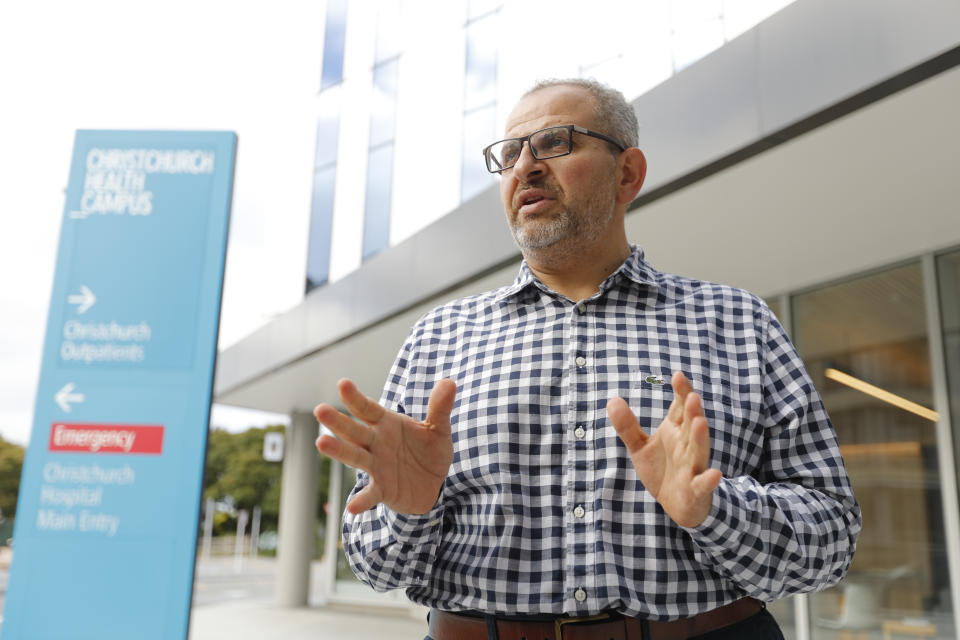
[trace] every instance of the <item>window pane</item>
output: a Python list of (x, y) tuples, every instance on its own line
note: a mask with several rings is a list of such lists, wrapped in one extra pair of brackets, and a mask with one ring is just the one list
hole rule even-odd
[(393, 145), (389, 144), (371, 151), (369, 155), (363, 237), (363, 246), (362, 255), (364, 261), (389, 245), (390, 210), (392, 190)]
[(862, 507), (864, 525), (850, 572), (839, 586), (811, 596), (812, 637), (833, 639), (858, 631), (880, 633), (885, 625), (909, 623), (913, 632), (934, 628), (937, 638), (954, 638), (944, 532), (934, 410), (921, 267), (914, 264), (796, 296), (793, 302), (795, 340), (833, 421), (856, 496)]
[(374, 147), (393, 140), (395, 135), (397, 85), (399, 62), (396, 58), (375, 68), (373, 75), (373, 91), (371, 107), (371, 119), (369, 147)]
[(469, 110), (493, 103), (496, 99), (496, 80), (497, 66), (499, 13), (494, 13), (467, 26), (466, 31), (466, 54), (464, 100), (464, 109)]
[(333, 87), (320, 95), (320, 110), (317, 120), (317, 133), (315, 157), (315, 170), (335, 163), (337, 159), (340, 121), (340, 87)]
[(347, 0), (328, 0), (327, 6), (321, 79), (321, 89), (341, 81), (343, 77), (343, 65), (347, 10)]
[(329, 277), (331, 237), (334, 201), (335, 165), (316, 172), (313, 189), (307, 263), (306, 292), (326, 283)]
[(491, 106), (467, 114), (464, 119), (464, 132), (462, 152), (462, 162), (461, 201), (465, 201), (473, 197), (493, 183), (495, 178), (485, 167), (481, 152), (484, 147), (494, 141), (496, 112), (495, 106)]

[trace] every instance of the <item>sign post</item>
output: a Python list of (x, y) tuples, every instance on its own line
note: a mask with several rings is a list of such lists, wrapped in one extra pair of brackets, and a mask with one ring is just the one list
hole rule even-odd
[(186, 638), (188, 627), (236, 143), (232, 132), (77, 131), (31, 435), (23, 469), (14, 534), (14, 550), (2, 628), (2, 640), (54, 638)]

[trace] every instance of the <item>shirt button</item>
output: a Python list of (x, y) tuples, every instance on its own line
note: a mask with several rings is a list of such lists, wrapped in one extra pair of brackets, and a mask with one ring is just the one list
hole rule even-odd
[(582, 588), (578, 588), (574, 594), (575, 599), (579, 602), (584, 602), (587, 596), (586, 592)]
[(578, 367), (583, 367), (586, 363), (586, 358), (582, 356), (577, 356), (576, 360), (575, 361)]
[(585, 304), (581, 302), (581, 303), (577, 304), (576, 308), (577, 312), (581, 313), (581, 314), (585, 312), (586, 308)]
[(573, 511), (574, 515), (578, 518), (583, 518), (585, 514), (585, 510), (582, 506), (578, 505)]
[(575, 435), (578, 439), (583, 439), (585, 436), (586, 432), (582, 425), (576, 428), (575, 433), (574, 431)]

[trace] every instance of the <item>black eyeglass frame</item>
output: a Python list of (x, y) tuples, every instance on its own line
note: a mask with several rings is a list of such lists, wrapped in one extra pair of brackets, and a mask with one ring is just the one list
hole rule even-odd
[[(523, 142), (527, 143), (534, 157), (539, 160), (551, 159), (568, 155), (573, 151), (572, 132), (578, 133), (603, 140), (613, 145), (622, 153), (627, 148), (614, 139), (604, 134), (575, 125), (556, 125), (535, 131), (522, 137), (502, 139), (490, 144), (482, 150), (486, 167), (490, 173), (500, 173), (515, 166), (516, 162), (507, 166), (496, 169), (490, 167), (497, 161), (489, 156), (489, 150), (499, 144), (510, 141), (518, 141), (522, 152)], [(538, 155), (537, 151), (529, 141), (533, 136), (553, 129), (564, 129), (568, 131), (569, 143), (565, 152), (543, 156)]]

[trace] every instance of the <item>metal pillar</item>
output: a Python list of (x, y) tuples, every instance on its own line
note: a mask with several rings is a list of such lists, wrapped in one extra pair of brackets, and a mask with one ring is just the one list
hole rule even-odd
[(278, 553), (276, 583), (277, 605), (283, 607), (304, 607), (308, 605), (310, 578), (310, 568), (315, 546), (316, 510), (318, 471), (318, 454), (314, 444), (319, 432), (317, 420), (310, 413), (293, 413), (286, 433), (282, 472), (282, 486), (278, 530)]
[(937, 285), (936, 260), (934, 254), (926, 254), (922, 259), (925, 304), (934, 396), (934, 407), (939, 416), (936, 426), (936, 437), (948, 566), (955, 629), (960, 630), (960, 499), (956, 482), (957, 467), (953, 448), (954, 444), (951, 421), (951, 413), (943, 337), (940, 292)]

